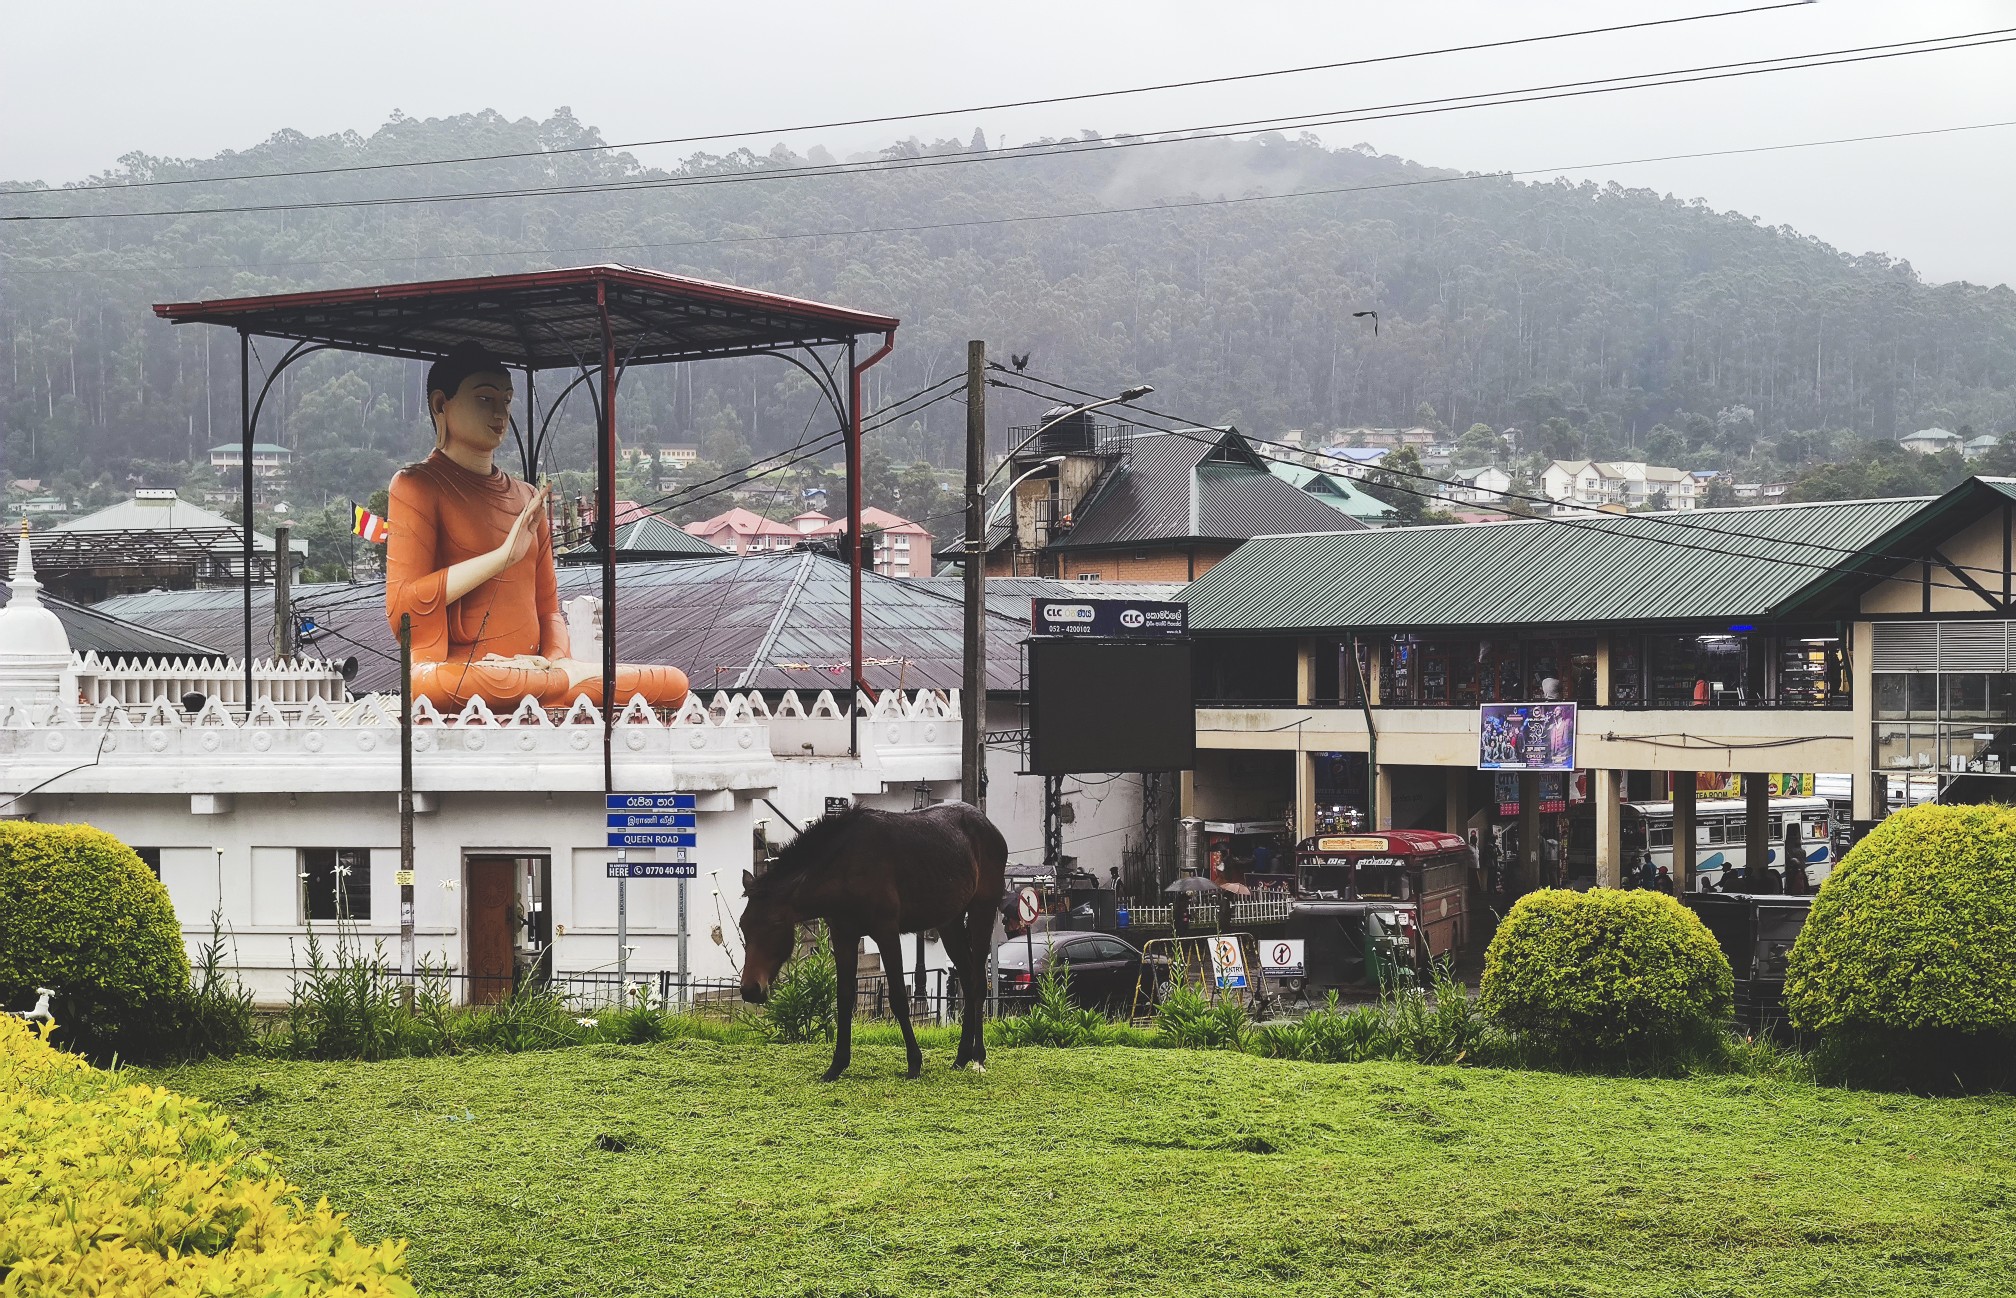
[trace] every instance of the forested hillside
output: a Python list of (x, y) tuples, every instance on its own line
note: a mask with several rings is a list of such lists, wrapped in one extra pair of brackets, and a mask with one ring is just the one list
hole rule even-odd
[[(208, 208), (625, 180), (626, 192), (311, 210), (0, 223), (0, 405), (7, 477), (178, 483), (205, 449), (237, 435), (236, 347), (228, 334), (158, 323), (148, 305), (160, 301), (430, 278), (615, 260), (885, 311), (905, 320), (895, 355), (873, 373), (871, 404), (894, 400), (958, 369), (968, 336), (1035, 357), (1030, 370), (1099, 392), (1151, 382), (1157, 407), (1262, 434), (1413, 422), (1424, 402), (1445, 427), (1520, 425), (1550, 453), (1667, 458), (1785, 470), (1929, 424), (2000, 432), (2016, 425), (2016, 295), (2006, 288), (1923, 283), (1902, 259), (1847, 255), (1807, 237), (1648, 191), (1459, 177), (1374, 153), (1279, 137), (1167, 144), (955, 165), (986, 141), (902, 142), (887, 153), (956, 164), (810, 179), (678, 183), (809, 162), (786, 153), (695, 156), (668, 172), (610, 152), (202, 185), (131, 187), (139, 182), (565, 148), (599, 140), (564, 110), (546, 121), (395, 119), (367, 137), (281, 134), (247, 151), (194, 162), (128, 155), (87, 194), (47, 193), (34, 181), (4, 185), (0, 215)], [(414, 365), (330, 354), (293, 369), (260, 435), (296, 448), (301, 496), (363, 495), (424, 446)], [(779, 363), (750, 361), (632, 375), (626, 388), (628, 441), (697, 442), (717, 464), (797, 443), (817, 415), (805, 382)], [(889, 460), (951, 463), (960, 439), (961, 410), (950, 401), (876, 435)], [(1320, 188), (1343, 193), (1058, 220), (1000, 219)], [(561, 443), (561, 467), (586, 465), (585, 407)], [(1005, 395), (997, 424), (1026, 420), (1035, 399)], [(1378, 336), (1354, 312), (1377, 310)]]

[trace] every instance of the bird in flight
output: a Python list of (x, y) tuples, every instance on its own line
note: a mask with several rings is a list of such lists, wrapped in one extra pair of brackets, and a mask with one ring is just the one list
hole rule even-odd
[(1010, 359), (1014, 371), (1019, 373), (1024, 371), (1031, 358), (1031, 353), (1015, 354), (1011, 353)]
[(1379, 316), (1377, 310), (1361, 310), (1352, 313), (1352, 318), (1356, 319), (1369, 317), (1372, 321), (1374, 329), (1375, 339), (1379, 334)]

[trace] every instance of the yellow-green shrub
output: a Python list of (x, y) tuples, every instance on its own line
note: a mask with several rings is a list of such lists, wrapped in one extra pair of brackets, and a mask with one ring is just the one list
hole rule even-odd
[(1480, 991), (1481, 1007), (1506, 1028), (1549, 1053), (1570, 1058), (1655, 1060), (1711, 1032), (1732, 1012), (1733, 976), (1726, 957), (1699, 918), (1671, 897), (1648, 890), (1597, 889), (1592, 891), (1542, 890), (1521, 897), (1501, 923), (1487, 951)]
[(160, 1088), (132, 1083), (51, 1047), (17, 1018), (0, 1017), (0, 1296), (7, 1298), (156, 1298), (163, 1295), (353, 1295), (357, 1298), (410, 1298), (416, 1292), (403, 1267), (404, 1241), (360, 1244), (324, 1200), (311, 1207), (206, 1104)]
[(151, 1058), (174, 1044), (190, 998), (190, 968), (179, 925), (166, 891), (133, 850), (106, 832), (86, 825), (0, 822), (0, 1008), (27, 1008), (40, 985), (58, 992), (55, 1011), (65, 1025), (60, 1044), (102, 1059), (114, 1053), (129, 1059)]
[(1787, 1010), (1796, 1026), (1829, 1034), (1845, 1030), (1931, 1031), (1989, 1035), (2016, 1034), (2016, 810), (2009, 807), (1920, 805), (1891, 814), (1851, 850), (1823, 885), (1789, 958), (1786, 989)]

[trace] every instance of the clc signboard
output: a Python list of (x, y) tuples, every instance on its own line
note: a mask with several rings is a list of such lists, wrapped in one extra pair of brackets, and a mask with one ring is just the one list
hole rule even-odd
[(1038, 636), (1082, 636), (1107, 638), (1182, 637), (1187, 635), (1187, 605), (1177, 602), (1105, 599), (1065, 600), (1039, 598), (1032, 600), (1032, 630)]
[(1479, 768), (1485, 770), (1568, 771), (1574, 769), (1577, 720), (1576, 704), (1569, 702), (1538, 702), (1515, 704), (1485, 704), (1481, 710)]

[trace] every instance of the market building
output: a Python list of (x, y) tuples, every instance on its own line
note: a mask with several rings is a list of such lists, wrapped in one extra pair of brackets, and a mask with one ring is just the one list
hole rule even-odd
[[(1375, 828), (1513, 829), (1525, 882), (1541, 882), (1543, 843), (1565, 844), (1559, 875), (1616, 884), (1627, 867), (1626, 803), (1669, 803), (1673, 869), (1681, 884), (1723, 846), (1764, 857), (1780, 842), (1771, 789), (1833, 798), (1839, 820), (1861, 828), (1908, 802), (2004, 799), (2016, 793), (2015, 480), (1973, 478), (1942, 496), (1269, 537), (1253, 539), (1185, 590), (1197, 653), (1198, 769), (1184, 782), (1184, 815), (1311, 835), (1327, 807), (1359, 807)], [(1481, 770), (1480, 745), (1504, 707), (1574, 703), (1572, 769), (1558, 774)], [(1745, 812), (1736, 825), (1709, 824), (1699, 795), (1738, 788)]]

